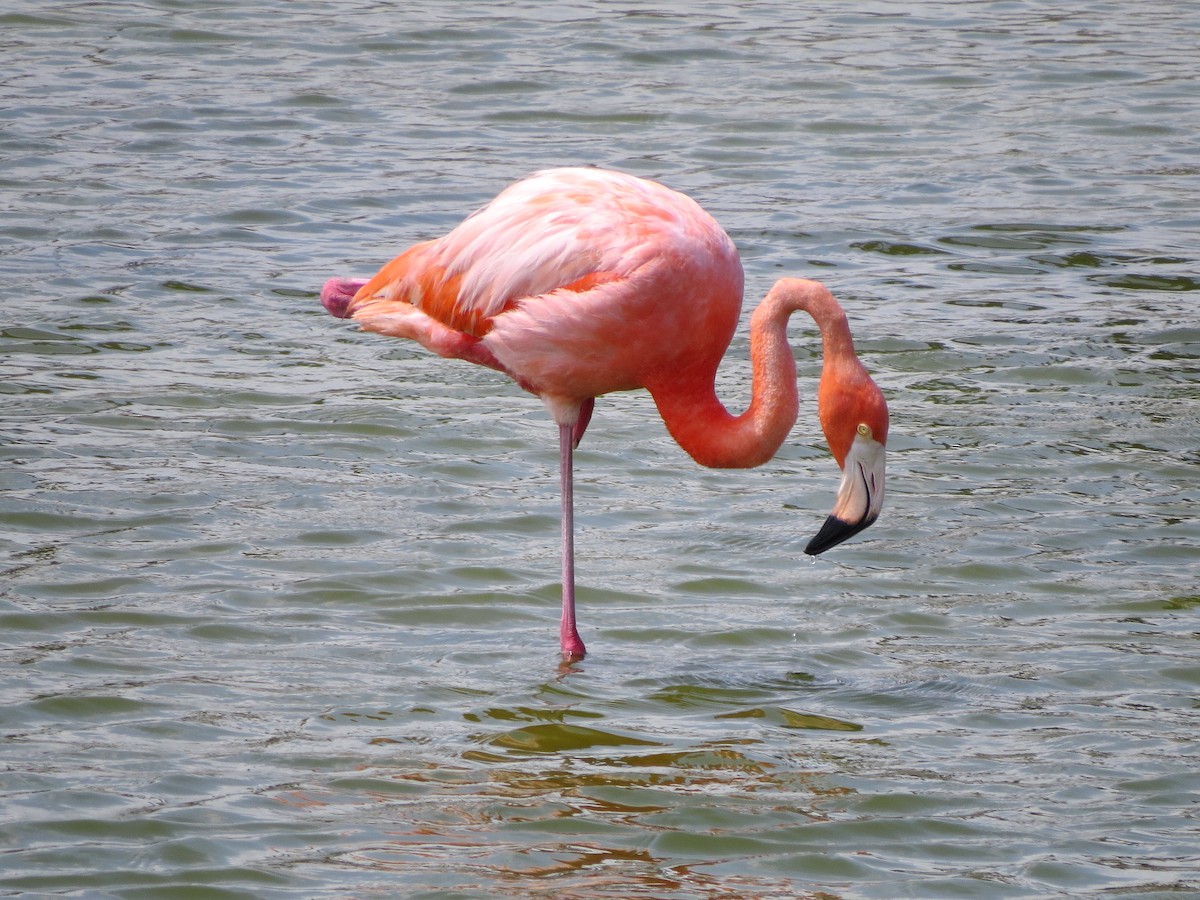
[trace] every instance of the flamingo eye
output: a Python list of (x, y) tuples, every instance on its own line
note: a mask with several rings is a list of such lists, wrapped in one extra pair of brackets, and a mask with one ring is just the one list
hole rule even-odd
[(872, 435), (872, 429), (866, 423), (860, 423), (856, 429), (858, 434), (864, 437), (870, 438)]

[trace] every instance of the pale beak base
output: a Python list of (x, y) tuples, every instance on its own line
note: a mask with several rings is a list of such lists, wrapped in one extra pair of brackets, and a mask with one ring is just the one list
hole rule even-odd
[(834, 509), (817, 534), (805, 547), (805, 554), (817, 555), (837, 545), (868, 527), (877, 519), (883, 504), (885, 471), (885, 446), (860, 430), (844, 460), (843, 475)]

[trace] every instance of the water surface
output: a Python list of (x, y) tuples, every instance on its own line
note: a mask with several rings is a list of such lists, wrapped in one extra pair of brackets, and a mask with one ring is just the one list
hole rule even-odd
[[(225, 897), (1169, 897), (1200, 892), (1197, 485), (1200, 474), (1200, 210), (1195, 5), (1152, 2), (771, 4), (458, 3), (413, 10), (374, 2), (9, 4), (0, 15), (1, 272), (6, 286), (0, 333), (0, 885), (6, 896)], [(888, 507), (868, 533), (815, 561), (800, 552), (831, 504), (838, 476), (817, 429), (812, 395), (820, 356), (810, 325), (792, 325), (805, 403), (793, 438), (770, 465), (746, 472), (700, 470), (671, 442), (645, 395), (605, 397), (577, 458), (578, 565), (587, 660), (568, 672), (557, 666), (557, 494), (555, 432), (539, 403), (495, 374), (351, 329), (323, 314), (316, 293), (328, 275), (366, 274), (411, 242), (440, 234), (510, 181), (540, 166), (600, 164), (659, 179), (696, 197), (735, 237), (747, 269), (748, 310), (781, 274), (822, 278), (847, 306), (861, 353), (892, 405)], [(718, 386), (732, 408), (747, 402), (745, 331), (736, 338)]]

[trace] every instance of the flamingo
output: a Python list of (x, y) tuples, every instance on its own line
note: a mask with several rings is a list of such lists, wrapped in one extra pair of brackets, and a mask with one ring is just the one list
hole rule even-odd
[(363, 330), (413, 340), (442, 357), (469, 361), (500, 371), (543, 400), (558, 427), (562, 522), (562, 609), (559, 646), (566, 662), (582, 659), (586, 651), (575, 621), (573, 454), (590, 422), (596, 396), (644, 387), (650, 393), (672, 438), (700, 465), (726, 468), (755, 467), (771, 459), (787, 436), (798, 415), (796, 364), (785, 333), (790, 314), (801, 309), (813, 317), (822, 337), (823, 361), (818, 390), (818, 416), (829, 447), (843, 473), (833, 510), (804, 552), (819, 555), (874, 523), (883, 502), (888, 411), (884, 397), (856, 355), (845, 312), (826, 287), (813, 279), (783, 278), (772, 287), (750, 318), (752, 397), (747, 411), (733, 416), (715, 395), (715, 376), (740, 318), (744, 273), (733, 241), (695, 201), (658, 183), (614, 171), (581, 166), (542, 171), (512, 185), (442, 238), (418, 243), (387, 263), (371, 279), (329, 279), (320, 294), (324, 307), (336, 317), (354, 319)]

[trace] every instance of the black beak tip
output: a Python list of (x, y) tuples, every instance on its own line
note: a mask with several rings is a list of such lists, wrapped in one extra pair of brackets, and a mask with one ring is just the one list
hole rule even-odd
[(832, 515), (826, 519), (820, 530), (809, 542), (804, 551), (808, 555), (817, 555), (834, 547), (865, 529), (875, 521), (875, 517), (869, 517), (857, 522), (849, 522)]

